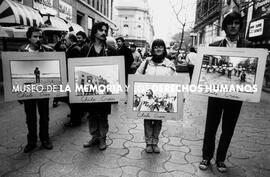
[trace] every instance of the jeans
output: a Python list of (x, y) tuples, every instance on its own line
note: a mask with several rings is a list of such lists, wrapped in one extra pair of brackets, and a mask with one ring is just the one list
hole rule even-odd
[(89, 131), (93, 138), (95, 138), (106, 139), (106, 135), (107, 135), (109, 129), (108, 118), (108, 114), (92, 114), (90, 115), (89, 116)]
[(26, 115), (26, 122), (28, 130), (28, 136), (27, 134), (28, 144), (36, 144), (37, 140), (37, 114), (36, 116), (37, 109), (36, 109), (38, 106), (38, 111), (40, 116), (39, 125), (39, 136), (41, 141), (45, 141), (49, 139), (49, 135), (48, 131), (49, 127), (49, 99), (47, 98), (43, 99), (36, 99), (24, 100), (24, 107)]
[(146, 144), (151, 145), (157, 145), (159, 140), (159, 136), (161, 129), (162, 125), (162, 121), (160, 120), (151, 120), (145, 119), (144, 122), (144, 126), (145, 140)]
[[(222, 131), (219, 142), (217, 151), (216, 160), (216, 161), (220, 162), (218, 161), (224, 162), (229, 145), (231, 141), (238, 118), (241, 109), (242, 103), (242, 101), (238, 101), (225, 99), (215, 98), (209, 97), (206, 121), (204, 136), (203, 145), (203, 159), (211, 160), (213, 157), (214, 152), (215, 148), (215, 139), (217, 130), (222, 117)], [(223, 114), (222, 116), (222, 112), (223, 110)]]

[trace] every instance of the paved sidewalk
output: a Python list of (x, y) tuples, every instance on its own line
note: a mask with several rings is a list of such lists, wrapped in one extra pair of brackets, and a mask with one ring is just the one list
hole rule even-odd
[(26, 135), (27, 131), (25, 123), (25, 115), (23, 110), (23, 106), (16, 102), (0, 104), (0, 159), (0, 175), (4, 177), (98, 177), (170, 177), (212, 177), (216, 176), (247, 177), (270, 177), (270, 171), (270, 95), (263, 92), (261, 103), (244, 103), (226, 161), (229, 168), (227, 174), (222, 174), (217, 171), (213, 160), (212, 165), (207, 171), (202, 171), (198, 169), (198, 165), (201, 160), (201, 151), (207, 103), (207, 97), (195, 95), (188, 95), (186, 100), (184, 112), (184, 120), (180, 122), (169, 121), (163, 123), (163, 126), (159, 145), (162, 150), (160, 154), (148, 154), (144, 152), (145, 143), (143, 137), (143, 120), (138, 120), (128, 119), (126, 112), (126, 105), (122, 102), (113, 106), (113, 113), (109, 119), (110, 128), (107, 141), (108, 147), (106, 151), (99, 151), (97, 147), (83, 149), (83, 145), (90, 137), (86, 118), (81, 127), (73, 128), (64, 128), (63, 124), (69, 120), (65, 117), (69, 112), (68, 107), (62, 102), (58, 108), (50, 108), (50, 132), (53, 141), (54, 149), (49, 151), (39, 148), (28, 154), (22, 152), (26, 142)]

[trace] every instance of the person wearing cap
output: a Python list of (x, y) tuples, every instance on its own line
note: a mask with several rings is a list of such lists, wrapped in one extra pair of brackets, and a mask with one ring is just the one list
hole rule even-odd
[[(202, 152), (203, 160), (200, 162), (199, 167), (202, 170), (206, 170), (211, 163), (210, 162), (213, 157), (215, 148), (215, 139), (217, 130), (222, 118), (222, 125), (221, 130), (222, 130), (217, 149), (216, 158), (216, 167), (219, 172), (226, 172), (227, 168), (224, 162), (226, 157), (227, 151), (229, 147), (234, 131), (240, 112), (242, 104), (242, 101), (233, 100), (220, 98), (209, 97), (208, 102), (206, 121), (204, 136)], [(250, 47), (250, 43), (239, 36), (239, 33), (242, 27), (242, 20), (241, 15), (237, 12), (230, 12), (224, 19), (222, 25), (222, 30), (224, 30), (226, 34), (225, 39), (213, 43), (208, 46), (225, 47), (229, 47), (233, 48), (240, 47)]]

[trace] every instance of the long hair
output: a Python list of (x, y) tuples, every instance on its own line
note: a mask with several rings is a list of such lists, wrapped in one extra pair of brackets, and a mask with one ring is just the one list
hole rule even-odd
[(165, 42), (161, 39), (155, 39), (152, 44), (151, 51), (151, 52), (153, 56), (155, 55), (154, 50), (155, 46), (163, 46), (164, 47), (164, 51), (162, 56), (164, 59), (167, 55), (166, 47)]
[(91, 42), (94, 42), (95, 40), (95, 35), (99, 29), (100, 31), (104, 25), (107, 29), (108, 31), (109, 27), (108, 24), (104, 22), (98, 22), (94, 24), (93, 24), (91, 33), (90, 38)]

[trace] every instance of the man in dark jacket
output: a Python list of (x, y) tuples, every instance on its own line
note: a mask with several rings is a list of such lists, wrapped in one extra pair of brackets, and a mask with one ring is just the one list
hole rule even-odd
[[(202, 170), (206, 170), (210, 164), (210, 162), (213, 157), (214, 152), (215, 148), (215, 138), (218, 127), (222, 117), (222, 131), (219, 142), (217, 150), (216, 159), (216, 165), (219, 172), (226, 172), (226, 166), (224, 163), (226, 156), (227, 150), (228, 150), (240, 112), (242, 104), (242, 101), (239, 101), (226, 99), (209, 97), (208, 104), (206, 122), (204, 135), (203, 148), (203, 159), (200, 163), (199, 168)], [(210, 44), (210, 46), (225, 47), (249, 47), (249, 43), (243, 39), (240, 38), (239, 33), (242, 26), (242, 22), (241, 15), (235, 12), (232, 12), (225, 17), (222, 25), (222, 29), (225, 30), (226, 38), (220, 41)]]
[[(99, 144), (99, 149), (101, 150), (105, 150), (107, 146), (106, 145), (106, 137), (109, 127), (108, 120), (108, 116), (111, 112), (111, 103), (90, 103), (88, 104), (84, 104), (84, 108), (83, 109), (89, 112), (89, 129), (91, 136), (92, 134), (92, 139), (85, 144), (84, 145), (85, 148), (90, 147), (95, 144)], [(108, 24), (107, 24), (103, 22), (98, 22), (93, 25), (90, 38), (90, 44), (83, 47), (81, 53), (83, 57), (99, 57), (103, 56), (116, 55), (116, 51), (111, 48), (107, 48), (106, 41), (106, 37), (108, 33)], [(79, 106), (78, 109), (80, 108)]]
[(117, 51), (117, 55), (123, 55), (125, 60), (125, 73), (126, 85), (128, 84), (127, 82), (128, 78), (128, 74), (133, 74), (133, 70), (132, 70), (131, 66), (134, 61), (134, 60), (131, 50), (127, 47), (126, 47), (124, 38), (122, 37), (118, 37), (117, 39), (116, 37), (117, 47), (118, 45)]
[[(53, 147), (49, 137), (49, 98), (44, 98), (40, 99), (34, 99), (24, 100), (23, 102), (24, 104), (24, 108), (26, 116), (26, 122), (28, 130), (27, 140), (28, 142), (24, 149), (24, 152), (27, 153), (31, 151), (36, 148), (37, 138), (37, 118), (36, 111), (38, 106), (38, 108), (39, 113), (40, 117), (39, 126), (39, 136), (42, 146), (47, 149), (52, 149)], [(30, 27), (27, 32), (26, 35), (30, 42), (24, 45), (19, 48), (19, 51), (26, 52), (37, 52), (35, 51), (42, 52), (53, 51), (53, 49), (48, 46), (42, 45), (40, 41), (41, 37), (41, 31), (39, 28), (35, 27)]]
[[(66, 58), (67, 60), (70, 58), (80, 57), (81, 55), (81, 49), (78, 45), (77, 43), (77, 39), (75, 35), (71, 33), (70, 33), (65, 36), (66, 52)], [(62, 100), (65, 102), (67, 102), (70, 107), (71, 111), (70, 118), (70, 122), (66, 123), (65, 126), (68, 127), (75, 127), (81, 125), (81, 120), (83, 113), (84, 112), (80, 112), (76, 111), (76, 106), (73, 104), (69, 104), (68, 98), (66, 97), (65, 96)]]

